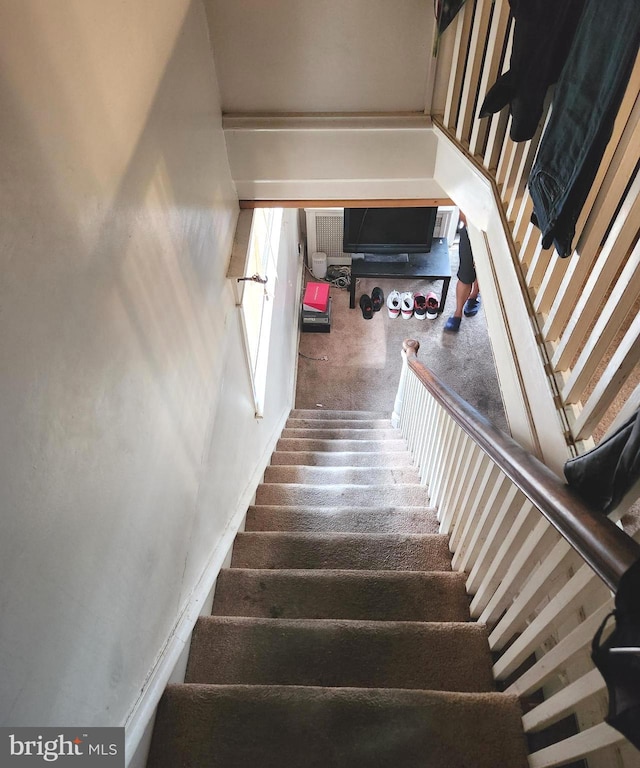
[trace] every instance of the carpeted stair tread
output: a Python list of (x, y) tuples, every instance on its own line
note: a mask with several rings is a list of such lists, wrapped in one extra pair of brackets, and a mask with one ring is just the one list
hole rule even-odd
[(427, 691), (270, 686), (170, 685), (159, 703), (148, 768), (355, 768), (527, 768), (525, 742), (520, 725), (521, 713), (516, 697), (494, 693), (456, 693)]
[(302, 484), (357, 485), (372, 485), (419, 484), (420, 479), (417, 469), (413, 467), (392, 468), (376, 467), (318, 467), (290, 466), (283, 465), (267, 467), (264, 476), (264, 483)]
[(281, 435), (282, 439), (300, 438), (328, 440), (371, 440), (384, 441), (401, 439), (401, 435), (399, 431), (391, 428), (373, 429), (334, 428), (298, 429), (285, 427)]
[(319, 409), (315, 410), (311, 409), (293, 409), (290, 413), (289, 418), (302, 419), (343, 419), (354, 420), (389, 419), (390, 415), (388, 411), (368, 411)]
[(407, 445), (405, 440), (400, 438), (383, 440), (361, 439), (335, 439), (281, 438), (276, 443), (276, 451), (321, 451), (338, 452), (351, 451), (376, 452), (407, 451)]
[(344, 619), (370, 621), (464, 622), (469, 620), (469, 600), (465, 592), (465, 574), (450, 572), (419, 572), (324, 570), (276, 570), (231, 568), (221, 570), (217, 580), (212, 613), (218, 616), (246, 616), (267, 618), (310, 619)]
[(319, 506), (366, 506), (370, 504), (388, 506), (428, 506), (428, 488), (417, 483), (407, 483), (391, 485), (355, 485), (351, 484), (319, 485), (288, 483), (278, 483), (276, 484), (261, 484), (256, 491), (255, 504)]
[(325, 687), (380, 687), (466, 691), (494, 691), (487, 631), (484, 626), (470, 622), (427, 623), (423, 622), (359, 621), (328, 619), (271, 619), (236, 617), (200, 617), (194, 629), (185, 682), (199, 683), (270, 685), (315, 685)]
[(465, 573), (452, 572), (448, 537), (440, 534), (436, 511), (429, 506), (428, 487), (421, 485), (405, 440), (391, 425), (388, 412), (299, 409), (291, 412), (246, 518), (245, 530), (236, 535), (230, 565), (218, 574), (211, 617), (199, 617), (193, 634), (185, 684), (168, 686), (158, 707), (147, 768), (467, 768), (527, 768), (521, 708), (516, 698), (495, 692), (487, 629), (470, 619)]
[(368, 419), (342, 419), (338, 418), (316, 419), (310, 419), (290, 417), (285, 424), (285, 428), (307, 429), (393, 429), (390, 418)]
[(232, 553), (231, 567), (247, 568), (302, 569), (347, 569), (368, 570), (451, 571), (451, 554), (448, 547), (448, 538), (444, 535), (323, 533), (268, 532), (244, 532), (237, 535)]
[(275, 451), (271, 457), (271, 466), (288, 465), (319, 466), (341, 466), (392, 467), (414, 467), (413, 459), (408, 451), (395, 451), (373, 452), (351, 451), (332, 452), (324, 451)]
[(245, 531), (337, 532), (350, 533), (393, 533), (416, 534), (438, 534), (439, 526), (434, 509), (419, 507), (307, 507), (276, 505), (254, 505), (248, 508)]

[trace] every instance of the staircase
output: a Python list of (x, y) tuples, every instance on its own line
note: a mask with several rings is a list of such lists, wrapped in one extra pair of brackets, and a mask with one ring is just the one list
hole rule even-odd
[(236, 537), (231, 566), (219, 573), (212, 615), (200, 618), (194, 631), (185, 683), (167, 687), (158, 710), (147, 768), (376, 768), (497, 768), (525, 768), (527, 761), (518, 699), (495, 692), (486, 628), (470, 621), (463, 574), (453, 573), (447, 539), (437, 533), (437, 522), (403, 440), (381, 414), (365, 412), (293, 411), (247, 516), (246, 529)]

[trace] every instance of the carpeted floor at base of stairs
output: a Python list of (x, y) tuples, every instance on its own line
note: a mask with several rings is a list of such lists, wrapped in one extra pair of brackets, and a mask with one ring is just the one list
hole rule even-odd
[(382, 414), (362, 412), (293, 412), (247, 515), (246, 529), (236, 539), (230, 567), (220, 572), (211, 616), (200, 617), (194, 630), (185, 684), (168, 686), (159, 705), (147, 768), (388, 768), (525, 768), (527, 763), (519, 702), (494, 690), (486, 628), (470, 620), (464, 575), (452, 572), (447, 538), (438, 534), (438, 524), (425, 486), (421, 485), (403, 440)]

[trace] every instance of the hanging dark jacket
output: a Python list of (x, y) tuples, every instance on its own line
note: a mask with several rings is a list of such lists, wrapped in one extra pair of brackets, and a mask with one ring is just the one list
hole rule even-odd
[(588, 452), (567, 462), (564, 467), (565, 476), (570, 486), (574, 488), (590, 508), (608, 515), (616, 508), (624, 496), (640, 478), (640, 419), (637, 411), (613, 433)]
[(514, 142), (529, 140), (535, 133), (541, 118), (545, 99), (549, 86), (557, 81), (565, 61), (586, 0), (510, 0), (511, 12), (515, 22), (510, 69), (499, 78), (486, 95), (479, 114), (481, 118), (499, 111), (509, 104), (512, 120), (509, 136)]

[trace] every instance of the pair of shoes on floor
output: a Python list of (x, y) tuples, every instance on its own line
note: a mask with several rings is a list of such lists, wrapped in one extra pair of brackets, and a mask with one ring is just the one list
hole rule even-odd
[(435, 293), (431, 292), (426, 294), (426, 295), (421, 292), (416, 292), (414, 295), (414, 313), (417, 319), (423, 320), (423, 319), (427, 318), (432, 320), (437, 318), (439, 311), (439, 302)]
[(359, 303), (364, 319), (372, 319), (374, 312), (379, 312), (384, 303), (384, 295), (382, 289), (378, 287), (374, 287), (370, 296), (367, 294), (363, 294), (360, 299)]
[(387, 305), (389, 316), (394, 318), (401, 314), (404, 319), (410, 319), (414, 314), (417, 319), (422, 320), (426, 317), (430, 319), (437, 317), (439, 307), (439, 303), (437, 297), (434, 293), (429, 293), (425, 296), (423, 293), (419, 292), (412, 293), (408, 291), (400, 293), (396, 290), (392, 290), (387, 299)]

